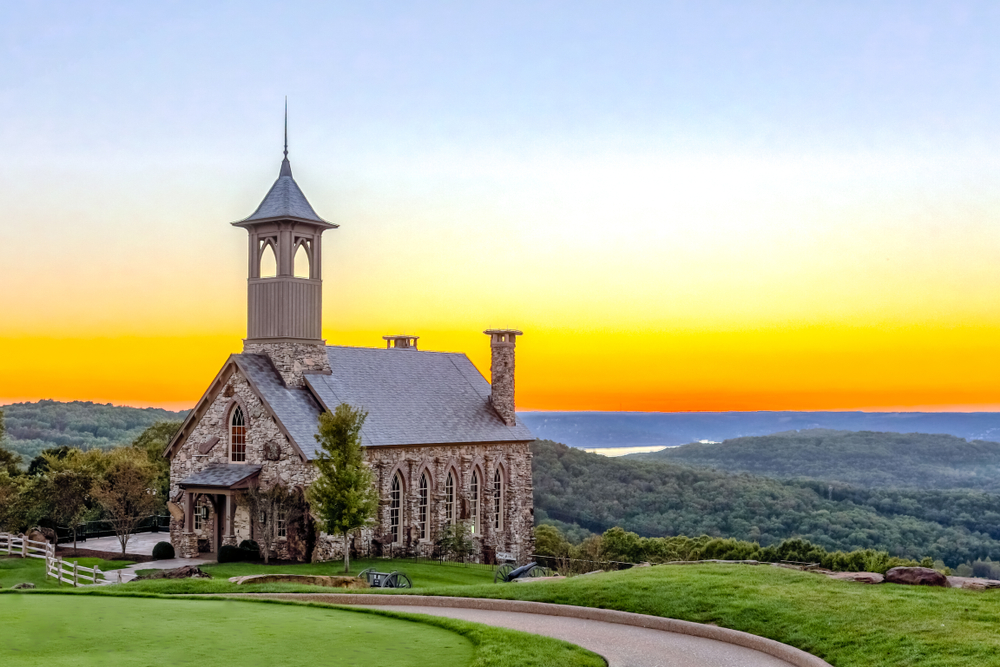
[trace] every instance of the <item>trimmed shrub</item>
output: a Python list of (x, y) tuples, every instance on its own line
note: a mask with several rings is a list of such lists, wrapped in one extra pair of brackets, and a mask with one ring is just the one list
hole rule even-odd
[(242, 562), (247, 559), (247, 551), (231, 545), (223, 545), (219, 551), (218, 556), (218, 563)]
[(155, 545), (152, 551), (152, 556), (154, 560), (158, 560), (171, 559), (175, 558), (175, 550), (171, 543), (162, 540)]
[(255, 554), (255, 557), (259, 556), (260, 552), (260, 547), (255, 541), (251, 540), (243, 540), (239, 545), (239, 549), (252, 552)]

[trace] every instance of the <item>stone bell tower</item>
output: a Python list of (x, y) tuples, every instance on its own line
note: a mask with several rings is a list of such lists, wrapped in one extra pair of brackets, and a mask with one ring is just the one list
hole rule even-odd
[[(244, 342), (244, 353), (268, 355), (288, 386), (303, 386), (303, 372), (331, 373), (321, 332), (322, 316), (321, 237), (323, 232), (339, 226), (324, 220), (317, 215), (293, 178), (288, 157), (286, 106), (284, 156), (277, 180), (252, 215), (232, 225), (246, 229), (249, 236), (248, 315), (247, 336)], [(265, 259), (269, 259), (273, 272), (261, 272)]]

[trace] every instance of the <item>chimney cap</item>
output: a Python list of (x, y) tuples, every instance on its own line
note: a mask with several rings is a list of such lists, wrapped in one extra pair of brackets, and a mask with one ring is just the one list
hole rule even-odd
[(417, 349), (417, 341), (420, 336), (406, 335), (386, 335), (381, 338), (386, 341), (387, 347), (386, 349)]
[(523, 335), (522, 331), (514, 329), (488, 329), (482, 333), (489, 335), (502, 334), (519, 335)]

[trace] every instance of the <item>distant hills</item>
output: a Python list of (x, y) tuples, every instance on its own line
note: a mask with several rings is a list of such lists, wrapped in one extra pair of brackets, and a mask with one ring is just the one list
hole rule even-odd
[(644, 536), (706, 535), (755, 541), (765, 546), (798, 536), (831, 550), (882, 549), (894, 555), (917, 558), (927, 555), (953, 566), (980, 558), (1000, 559), (1000, 496), (979, 491), (959, 490), (863, 488), (859, 486), (802, 479), (783, 479), (698, 468), (670, 461), (604, 457), (541, 439), (532, 444), (535, 517), (538, 523), (554, 522), (578, 535), (579, 527), (597, 533), (616, 525)]
[(759, 436), (794, 430), (815, 429), (912, 433), (947, 434), (963, 439), (1000, 442), (1000, 413), (854, 412), (750, 412), (676, 413), (594, 412), (522, 412), (518, 415), (534, 432), (538, 438), (551, 440), (579, 448), (598, 448), (652, 446), (675, 446), (704, 440), (719, 441), (748, 436)]
[(7, 433), (7, 446), (29, 460), (45, 449), (65, 445), (83, 449), (98, 448), (104, 449), (130, 443), (148, 426), (158, 421), (183, 420), (187, 412), (176, 412), (155, 408), (136, 408), (80, 401), (68, 402), (42, 400), (34, 403), (22, 403), (0, 406), (4, 413)]
[(629, 458), (663, 461), (730, 472), (743, 472), (778, 478), (806, 478), (839, 482), (871, 488), (963, 489), (1000, 493), (1000, 443), (981, 440), (968, 441), (951, 435), (933, 435), (918, 433), (855, 432), (815, 429), (778, 433), (765, 436), (735, 438), (712, 444), (693, 443), (648, 454), (631, 454)]

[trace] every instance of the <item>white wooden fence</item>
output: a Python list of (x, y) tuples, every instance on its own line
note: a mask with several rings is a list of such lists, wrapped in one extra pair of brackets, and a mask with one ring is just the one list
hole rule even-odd
[[(30, 558), (37, 558), (46, 560), (46, 578), (51, 577), (61, 582), (77, 586), (83, 581), (84, 585), (116, 583), (115, 579), (111, 579), (97, 567), (90, 568), (79, 566), (76, 561), (68, 562), (55, 557), (55, 546), (47, 542), (32, 541), (23, 536), (17, 536), (6, 533), (0, 533), (0, 554)], [(121, 573), (117, 572), (117, 583), (121, 583)]]
[(24, 535), (18, 536), (12, 535), (8, 533), (0, 533), (0, 553), (4, 553), (8, 555), (44, 559), (54, 558), (55, 554), (55, 546), (46, 541), (40, 542), (29, 540)]
[[(114, 579), (109, 579), (107, 575), (96, 567), (90, 568), (79, 566), (77, 562), (69, 562), (54, 558), (47, 558), (46, 563), (46, 577), (52, 577), (63, 583), (71, 584), (75, 587), (80, 585), (81, 581), (86, 585), (115, 583)], [(121, 576), (119, 571), (116, 583), (121, 583)]]

